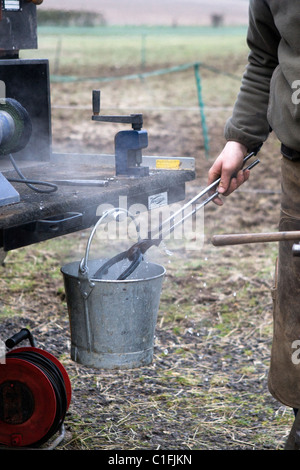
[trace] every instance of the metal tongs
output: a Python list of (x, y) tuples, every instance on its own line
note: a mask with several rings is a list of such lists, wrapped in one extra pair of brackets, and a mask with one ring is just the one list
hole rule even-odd
[[(216, 186), (220, 183), (221, 178), (219, 178), (212, 183), (195, 196), (169, 218), (163, 221), (153, 234), (149, 231), (148, 238), (140, 240), (133, 245), (127, 250), (111, 258), (101, 266), (93, 276), (94, 279), (100, 279), (107, 273), (109, 268), (123, 260), (128, 259), (131, 263), (116, 280), (125, 280), (136, 269), (143, 259), (143, 256), (148, 249), (152, 246), (158, 246), (166, 235), (172, 233), (177, 226), (182, 223), (188, 218), (194, 215), (199, 209), (203, 207), (218, 196), (218, 191), (215, 191), (206, 198), (202, 203), (198, 205), (190, 212), (182, 217), (176, 223), (175, 220), (176, 216), (183, 213), (186, 209), (197, 201), (206, 194), (213, 191)], [(243, 161), (243, 165), (253, 156), (257, 154), (257, 151), (253, 151), (246, 156)], [(250, 170), (261, 161), (257, 158), (254, 162), (247, 166), (244, 170)], [(172, 221), (171, 227), (167, 227), (167, 234), (165, 225)]]

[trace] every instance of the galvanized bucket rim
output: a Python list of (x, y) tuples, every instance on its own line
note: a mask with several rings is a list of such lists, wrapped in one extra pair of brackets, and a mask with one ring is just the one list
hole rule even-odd
[[(94, 279), (92, 276), (88, 279), (93, 283), (106, 283), (106, 284), (110, 283), (114, 284), (115, 283), (131, 283), (144, 282), (145, 280), (156, 279), (160, 277), (165, 276), (166, 272), (165, 267), (157, 263), (142, 261), (141, 265), (146, 264), (159, 267), (162, 271), (161, 273), (150, 277), (126, 279), (122, 280), (114, 279)], [(65, 264), (61, 269), (62, 274), (75, 279), (80, 280), (80, 276), (66, 272), (65, 269), (69, 266), (74, 265), (80, 266), (80, 261), (76, 261)], [(96, 259), (90, 261), (98, 261), (102, 259)], [(103, 263), (107, 260), (103, 259)]]

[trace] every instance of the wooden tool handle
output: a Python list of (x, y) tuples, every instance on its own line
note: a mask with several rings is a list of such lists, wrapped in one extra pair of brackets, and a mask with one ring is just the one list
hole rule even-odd
[(232, 245), (252, 243), (273, 242), (288, 240), (300, 240), (300, 231), (290, 231), (288, 232), (280, 232), (258, 233), (234, 234), (216, 235), (212, 237), (212, 244), (215, 246), (219, 246)]

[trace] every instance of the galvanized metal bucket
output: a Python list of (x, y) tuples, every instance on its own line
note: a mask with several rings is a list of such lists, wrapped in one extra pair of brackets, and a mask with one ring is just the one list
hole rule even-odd
[[(109, 279), (93, 279), (93, 275), (102, 265), (107, 260), (101, 259), (88, 261), (90, 245), (98, 225), (102, 222), (102, 217), (95, 226), (92, 231), (87, 244), (85, 256), (81, 261), (67, 264), (61, 268), (64, 280), (65, 290), (69, 316), (71, 336), (71, 357), (74, 361), (87, 366), (104, 369), (123, 369), (134, 368), (150, 364), (153, 359), (154, 338), (163, 280), (165, 273), (165, 268), (157, 264), (142, 261), (136, 270), (125, 280), (116, 280), (117, 272), (112, 275), (113, 280)], [(119, 266), (113, 268), (119, 270)]]

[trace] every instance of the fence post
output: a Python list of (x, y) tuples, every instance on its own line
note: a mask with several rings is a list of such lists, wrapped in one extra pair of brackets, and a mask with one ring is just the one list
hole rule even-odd
[(199, 69), (199, 63), (195, 63), (194, 65), (194, 69), (196, 81), (198, 100), (199, 107), (200, 111), (202, 130), (204, 141), (204, 145), (206, 158), (210, 157), (209, 156), (209, 140), (204, 109), (204, 104), (202, 96), (202, 90), (201, 79)]

